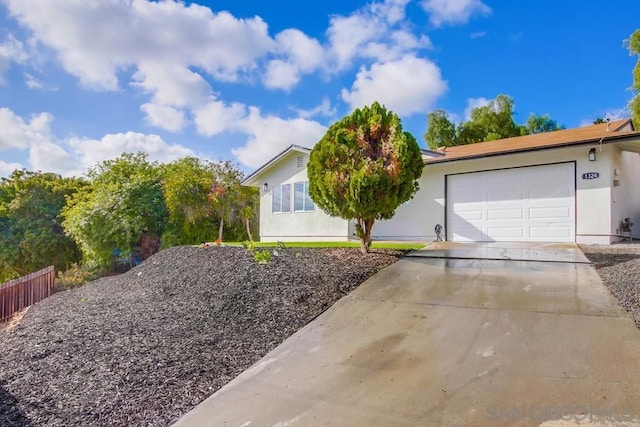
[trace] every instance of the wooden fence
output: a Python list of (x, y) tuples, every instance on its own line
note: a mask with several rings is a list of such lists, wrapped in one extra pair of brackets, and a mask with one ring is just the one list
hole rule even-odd
[(38, 302), (53, 294), (54, 290), (55, 274), (54, 266), (50, 266), (44, 269), (10, 281), (0, 285), (0, 322), (4, 322), (10, 319), (13, 314), (22, 309)]

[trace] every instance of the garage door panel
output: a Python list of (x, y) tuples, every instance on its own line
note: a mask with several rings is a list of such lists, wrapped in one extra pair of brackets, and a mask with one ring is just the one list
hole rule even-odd
[(558, 164), (490, 171), (448, 176), (447, 181), (447, 232), (449, 240), (460, 241), (575, 241), (575, 167), (573, 163)]
[(554, 238), (563, 237), (567, 239), (573, 238), (572, 228), (567, 227), (530, 227), (530, 235), (532, 239), (537, 239), (543, 241), (550, 241), (547, 239)]
[(529, 216), (531, 220), (540, 219), (558, 219), (562, 220), (571, 218), (571, 209), (565, 206), (563, 207), (553, 207), (537, 208), (533, 208), (529, 210)]
[(516, 240), (517, 241), (525, 239), (525, 230), (521, 227), (514, 226), (516, 227), (488, 227), (486, 234), (492, 237), (497, 240), (510, 241)]
[(482, 220), (483, 218), (483, 211), (481, 210), (472, 210), (470, 211), (462, 211), (457, 213), (458, 218), (454, 218), (452, 219), (455, 223), (456, 221), (461, 223), (471, 221), (475, 221)]
[(521, 207), (517, 209), (487, 209), (487, 218), (490, 220), (522, 220), (524, 217), (524, 211)]
[(514, 201), (520, 203), (523, 197), (525, 196), (522, 191), (491, 191), (486, 193), (486, 201), (491, 202), (495, 202)]

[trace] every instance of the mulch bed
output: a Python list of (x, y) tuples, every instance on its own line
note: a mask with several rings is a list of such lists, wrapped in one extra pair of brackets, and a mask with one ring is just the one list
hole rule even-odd
[(378, 250), (363, 257), (357, 249), (285, 249), (268, 264), (258, 265), (244, 249), (235, 247), (175, 247), (159, 253), (123, 275), (100, 279), (73, 290), (58, 293), (31, 308), (16, 327), (0, 333), (0, 426), (137, 425), (169, 425), (254, 363), (292, 334), (380, 269), (396, 261), (404, 252)]

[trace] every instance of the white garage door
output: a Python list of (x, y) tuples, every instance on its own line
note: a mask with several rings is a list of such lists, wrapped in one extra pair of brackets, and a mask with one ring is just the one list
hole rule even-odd
[(575, 167), (573, 163), (558, 164), (452, 175), (447, 177), (447, 239), (454, 241), (522, 241), (575, 242)]

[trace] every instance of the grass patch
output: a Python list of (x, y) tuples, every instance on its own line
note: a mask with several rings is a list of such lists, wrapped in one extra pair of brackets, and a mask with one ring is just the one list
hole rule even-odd
[[(284, 242), (286, 247), (311, 248), (360, 248), (360, 243), (356, 241), (350, 241), (348, 242)], [(387, 242), (381, 241), (372, 243), (372, 249), (386, 249), (409, 250), (413, 250), (420, 249), (426, 245), (426, 243), (416, 242)], [(254, 242), (254, 247), (276, 247), (279, 245), (275, 242)], [(225, 245), (232, 246), (241, 246), (241, 242), (224, 242)]]

